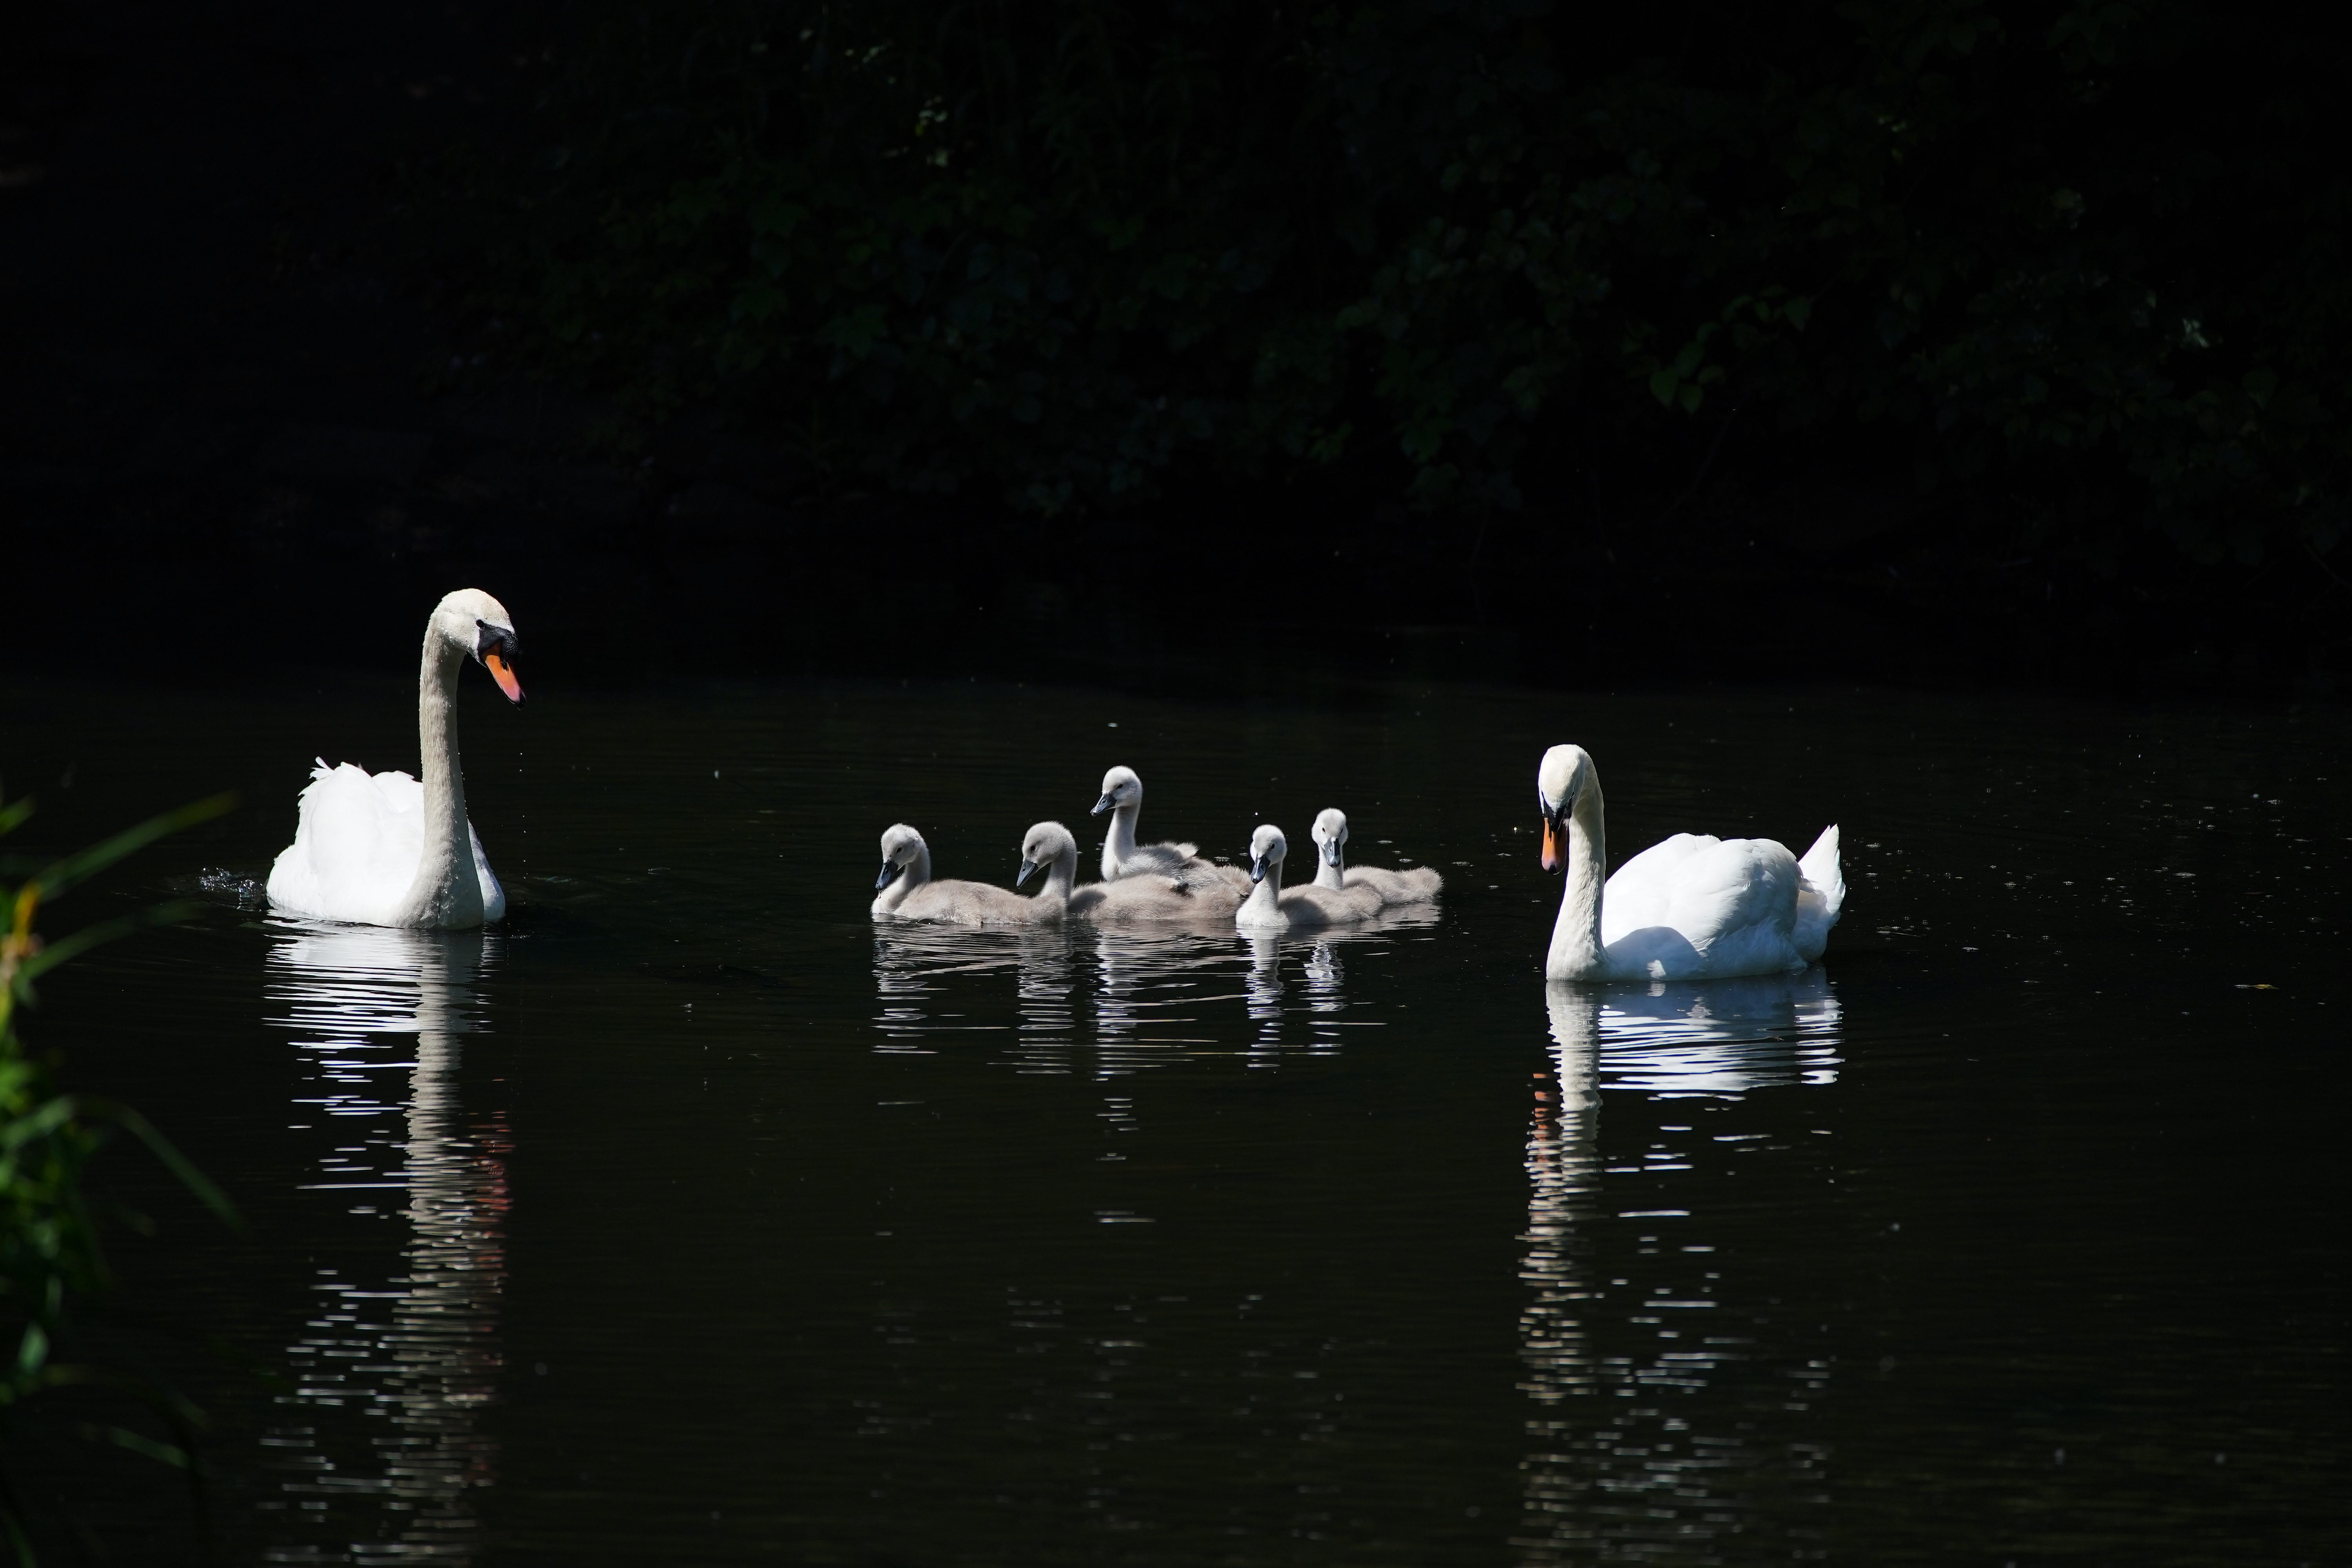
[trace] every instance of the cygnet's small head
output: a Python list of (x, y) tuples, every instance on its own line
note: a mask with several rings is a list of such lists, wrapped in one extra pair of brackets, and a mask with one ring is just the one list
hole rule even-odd
[(1139, 778), (1132, 769), (1122, 765), (1111, 768), (1104, 776), (1101, 795), (1089, 815), (1098, 816), (1116, 809), (1139, 805), (1142, 791)]
[(1260, 826), (1255, 830), (1250, 846), (1251, 866), (1250, 877), (1254, 883), (1262, 881), (1270, 868), (1278, 868), (1286, 857), (1286, 840), (1277, 826), (1268, 824)]
[(1342, 865), (1342, 849), (1349, 837), (1348, 822), (1344, 813), (1337, 808), (1326, 808), (1316, 818), (1310, 832), (1327, 864), (1336, 868)]
[(435, 631), (453, 648), (481, 662), (510, 703), (521, 704), (525, 697), (514, 669), (518, 640), (511, 618), (499, 600), (478, 589), (462, 589), (447, 594), (436, 608), (431, 624)]
[(1022, 858), (1014, 886), (1021, 887), (1034, 872), (1046, 869), (1066, 855), (1074, 861), (1078, 849), (1075, 837), (1065, 826), (1055, 820), (1036, 824), (1028, 832), (1022, 847)]
[(924, 841), (918, 830), (905, 824), (897, 824), (886, 830), (880, 839), (882, 864), (875, 887), (877, 890), (886, 887), (924, 852)]
[(1542, 821), (1542, 866), (1548, 871), (1562, 869), (1567, 860), (1565, 823), (1582, 794), (1591, 785), (1594, 771), (1590, 755), (1581, 748), (1572, 744), (1555, 745), (1545, 753), (1538, 773), (1539, 811)]

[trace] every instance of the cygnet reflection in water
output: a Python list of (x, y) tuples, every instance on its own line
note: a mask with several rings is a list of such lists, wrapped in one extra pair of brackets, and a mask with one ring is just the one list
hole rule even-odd
[[(1239, 932), (1252, 957), (1244, 985), (1246, 1014), (1255, 1023), (1253, 1055), (1255, 1065), (1272, 1065), (1294, 1018), (1305, 1024), (1304, 1045), (1310, 1055), (1328, 1054), (1340, 1048), (1343, 1029), (1382, 1026), (1383, 1019), (1342, 1017), (1349, 1009), (1345, 988), (1346, 964), (1343, 954), (1350, 943), (1375, 945), (1401, 932), (1438, 923), (1438, 910), (1426, 903), (1397, 906), (1344, 926), (1316, 931), (1304, 937), (1253, 930)], [(1302, 981), (1296, 1005), (1285, 972), (1295, 963)]]
[[(882, 1037), (875, 1049), (887, 1054), (932, 1054), (959, 1036), (1011, 1035), (1020, 1070), (1066, 1071), (1076, 1034), (1074, 1009), (1076, 962), (1073, 933), (1059, 925), (971, 930), (913, 922), (894, 922), (877, 929), (873, 969), (881, 1011), (876, 1025)], [(956, 987), (967, 977), (994, 977), (1013, 976), (1014, 1012), (1010, 1023), (999, 1023), (968, 1010)]]
[[(1177, 928), (1054, 926), (974, 929), (894, 921), (877, 927), (874, 952), (878, 1052), (923, 1054), (949, 1048), (960, 1038), (1003, 1040), (1019, 1071), (1070, 1072), (1082, 1020), (1092, 1017), (1090, 1071), (1108, 1078), (1183, 1057), (1235, 1055), (1235, 1046), (1214, 1010), (1238, 1005), (1260, 1026), (1244, 1055), (1282, 1047), (1287, 1031), (1312, 1051), (1336, 1048), (1343, 1029), (1379, 1026), (1381, 1019), (1349, 1017), (1339, 946), (1349, 942), (1374, 943), (1393, 933), (1434, 922), (1433, 909), (1410, 906), (1308, 942), (1244, 937)], [(1307, 982), (1294, 1001), (1283, 972), (1296, 964)]]
[(1600, 1005), (1600, 1079), (1603, 1089), (1639, 1090), (1667, 1096), (1734, 1096), (1773, 1086), (1833, 1083), (1839, 1066), (1839, 1003), (1822, 967), (1799, 973), (1596, 989)]
[(294, 1386), (288, 1418), (265, 1432), (266, 1458), (297, 1508), (274, 1507), (272, 1560), (309, 1561), (320, 1552), (363, 1560), (469, 1561), (478, 1546), (473, 1492), (495, 1483), (498, 1446), (477, 1424), (496, 1392), (502, 1365), (498, 1304), (503, 1283), (507, 1135), (496, 1118), (467, 1125), (458, 1094), (459, 1037), (482, 1028), (481, 974), (499, 956), (498, 935), (275, 921), (265, 980), (268, 1026), (284, 1030), (310, 1070), (294, 1110), (328, 1145), (306, 1190), (370, 1220), (400, 1215), (406, 1234), (363, 1279), (321, 1268), (316, 1316), (288, 1351)]

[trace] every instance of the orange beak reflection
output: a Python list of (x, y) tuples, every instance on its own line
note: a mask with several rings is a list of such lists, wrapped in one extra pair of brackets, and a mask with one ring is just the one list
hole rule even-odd
[(504, 695), (513, 703), (520, 704), (524, 700), (524, 693), (510, 666), (502, 656), (496, 652), (484, 654), (482, 661)]
[(1554, 819), (1548, 815), (1543, 819), (1542, 833), (1541, 865), (1547, 872), (1559, 870), (1564, 858), (1562, 847), (1559, 844)]

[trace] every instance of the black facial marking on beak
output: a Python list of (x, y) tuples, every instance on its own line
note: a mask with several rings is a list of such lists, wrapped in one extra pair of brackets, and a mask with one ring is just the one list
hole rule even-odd
[(898, 872), (898, 868), (889, 861), (885, 860), (874, 887), (877, 891), (887, 887)]
[(1252, 857), (1250, 876), (1253, 884), (1262, 882), (1265, 877), (1265, 868), (1264, 860), (1255, 855)]
[(478, 660), (482, 660), (494, 652), (498, 653), (510, 664), (516, 659), (518, 649), (518, 637), (511, 630), (494, 626), (478, 618), (478, 639), (474, 653)]
[(1115, 802), (1111, 794), (1104, 793), (1090, 811), (1090, 816), (1098, 816), (1115, 808)]
[(1341, 864), (1341, 846), (1337, 838), (1325, 841), (1324, 849), (1324, 858), (1328, 865), (1338, 868)]
[(1014, 886), (1017, 889), (1024, 885), (1028, 878), (1037, 869), (1037, 865), (1024, 857), (1021, 861), (1016, 876)]

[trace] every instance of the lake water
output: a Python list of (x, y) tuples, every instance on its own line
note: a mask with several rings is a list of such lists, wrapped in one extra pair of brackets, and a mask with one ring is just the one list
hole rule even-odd
[[(232, 1563), (2323, 1563), (2350, 1557), (2343, 1147), (2352, 729), (2340, 710), (2232, 712), (1854, 692), (1611, 696), (1410, 687), (1235, 705), (968, 683), (583, 693), (527, 665), (531, 705), (509, 710), (470, 672), (462, 717), (472, 814), (516, 912), (490, 934), (429, 936), (277, 921), (253, 898), (313, 756), (414, 768), (414, 693), (398, 682), (224, 693), (21, 684), (0, 689), (0, 763), (44, 803), (24, 848), (61, 847), (202, 792), (241, 789), (236, 816), (151, 852), (55, 927), (183, 889), (206, 900), (200, 919), (110, 948), (51, 981), (27, 1033), (63, 1052), (69, 1079), (137, 1104), (232, 1192), (253, 1232), (232, 1238), (127, 1149), (106, 1156), (109, 1187), (156, 1215), (158, 1237), (117, 1243), (124, 1289), (95, 1346), (158, 1371), (205, 1406), (213, 1531)], [(883, 826), (921, 826), (941, 873), (1009, 883), (1024, 828), (1058, 816), (1093, 850), (1097, 779), (1123, 761), (1146, 779), (1143, 832), (1239, 852), (1253, 825), (1348, 809), (1359, 863), (1429, 862), (1448, 879), (1433, 919), (1270, 945), (1217, 933), (876, 931), (866, 915)], [(1539, 963), (1559, 888), (1537, 867), (1534, 767), (1562, 739), (1594, 752), (1618, 858), (1680, 828), (1808, 842), (1841, 822), (1851, 895), (1824, 966), (1796, 978), (1548, 992)], [(184, 1560), (188, 1503), (168, 1471), (73, 1440), (64, 1405), (20, 1432), (11, 1464), (37, 1500), (81, 1510), (125, 1561)]]

